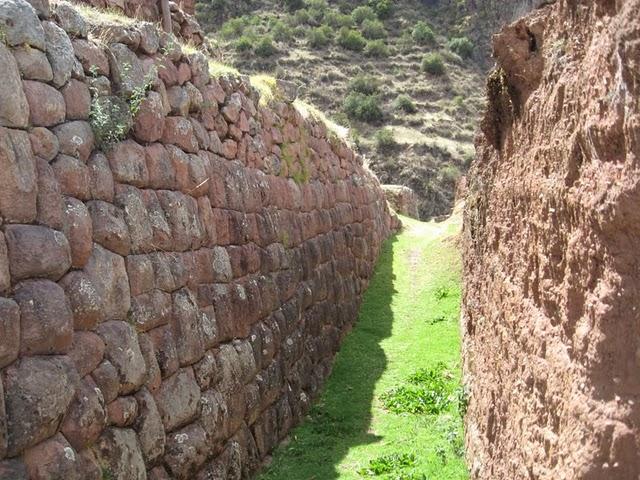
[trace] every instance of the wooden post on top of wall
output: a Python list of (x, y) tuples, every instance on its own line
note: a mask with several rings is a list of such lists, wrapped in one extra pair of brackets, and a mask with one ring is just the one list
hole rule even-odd
[(170, 11), (169, 6), (169, 0), (161, 0), (162, 23), (164, 31), (171, 33), (172, 31), (172, 24)]

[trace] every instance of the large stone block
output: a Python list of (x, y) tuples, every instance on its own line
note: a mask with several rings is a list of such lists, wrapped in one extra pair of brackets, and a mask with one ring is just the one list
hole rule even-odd
[(130, 306), (130, 292), (128, 279), (123, 258), (97, 245), (95, 245), (91, 256), (85, 267), (85, 272), (94, 285), (103, 301), (103, 306), (104, 318), (108, 320), (117, 320), (126, 319)]
[(175, 250), (180, 251), (185, 251), (191, 249), (196, 249), (201, 245), (205, 238), (205, 233), (200, 221), (198, 214), (196, 200), (192, 197), (177, 192), (163, 191), (157, 191), (158, 199), (162, 207), (171, 230)]
[(77, 453), (60, 433), (46, 440), (39, 444), (26, 450), (23, 457), (27, 470), (31, 480), (46, 480), (57, 478), (68, 480), (83, 480), (79, 474), (79, 469)]
[(124, 217), (124, 213), (122, 209), (110, 203), (102, 201), (92, 201), (87, 203), (88, 208), (92, 221), (92, 226), (93, 240), (108, 249), (120, 255), (125, 256), (129, 254), (131, 247), (131, 240), (129, 230)]
[(176, 344), (179, 361), (182, 366), (192, 364), (200, 360), (204, 353), (204, 347), (200, 325), (200, 312), (194, 296), (190, 290), (185, 288), (173, 294), (173, 304), (172, 327)]
[(185, 368), (180, 370), (174, 375), (164, 381), (159, 389), (154, 395), (156, 402), (159, 411), (166, 431), (170, 432), (189, 423), (197, 417), (199, 413), (200, 391), (191, 368)]
[(146, 378), (146, 366), (139, 346), (136, 332), (129, 324), (123, 321), (108, 321), (99, 325), (96, 330), (105, 343), (105, 356), (115, 367), (118, 372), (120, 383), (120, 394), (129, 394), (137, 390), (144, 382)]
[[(36, 163), (32, 153), (29, 135), (25, 132), (0, 127), (0, 169), (3, 173), (0, 177), (0, 213), (4, 219), (10, 222), (31, 222), (36, 218), (37, 208), (37, 192)], [(0, 85), (4, 84), (0, 77)], [(6, 70), (0, 68), (0, 72)], [(14, 91), (9, 95), (14, 95)]]
[(193, 126), (187, 118), (179, 116), (171, 116), (165, 118), (162, 138), (162, 142), (166, 144), (171, 144), (176, 146), (189, 153), (198, 153), (199, 146), (193, 130)]
[(58, 140), (54, 133), (48, 129), (43, 127), (37, 127), (30, 130), (29, 135), (32, 150), (34, 155), (43, 159), (48, 162), (52, 161), (55, 158), (59, 151), (59, 145)]
[(6, 44), (11, 46), (26, 45), (45, 51), (45, 34), (38, 18), (37, 12), (27, 1), (21, 0), (4, 0), (0, 6), (0, 26), (3, 32)]
[(61, 279), (60, 284), (65, 290), (70, 304), (74, 320), (74, 328), (77, 330), (91, 330), (98, 323), (104, 319), (103, 305), (103, 301), (96, 287), (87, 274), (81, 271), (71, 271)]
[(88, 31), (88, 26), (82, 15), (70, 3), (64, 2), (60, 2), (55, 5), (54, 16), (60, 26), (70, 35), (74, 37), (79, 37), (86, 38)]
[(131, 250), (134, 254), (149, 252), (156, 249), (153, 240), (153, 228), (149, 214), (145, 204), (145, 200), (141, 190), (129, 185), (117, 185), (116, 190), (115, 204), (121, 208), (128, 228), (131, 241)]
[(174, 478), (178, 480), (186, 480), (193, 477), (199, 470), (205, 462), (211, 449), (207, 439), (206, 433), (202, 426), (196, 422), (168, 435), (166, 445), (166, 451), (164, 455), (164, 461)]
[(78, 375), (70, 360), (63, 356), (38, 356), (34, 357), (25, 357), (7, 368), (4, 372), (5, 397), (8, 431), (8, 456), (14, 456), (23, 450), (38, 443), (54, 434), (58, 428), (61, 420), (74, 397), (79, 380)]
[(118, 373), (115, 367), (108, 360), (104, 360), (99, 366), (95, 368), (91, 375), (101, 392), (105, 403), (109, 403), (117, 398), (119, 391), (120, 385)]
[(102, 339), (96, 333), (88, 331), (76, 331), (73, 335), (73, 340), (71, 348), (68, 353), (68, 355), (74, 363), (81, 378), (86, 376), (99, 366), (104, 357), (105, 345)]
[(11, 274), (14, 282), (33, 277), (57, 280), (61, 278), (71, 266), (71, 257), (69, 244), (65, 236), (61, 233), (50, 228), (33, 225), (8, 225), (5, 230), (5, 236), (7, 242)]
[(134, 427), (137, 432), (142, 452), (147, 465), (152, 465), (164, 455), (165, 445), (165, 433), (161, 417), (153, 397), (147, 389), (142, 389), (136, 395), (136, 399), (138, 403), (139, 414)]
[[(76, 60), (71, 42), (65, 31), (53, 22), (46, 21), (42, 23), (46, 40), (46, 52), (53, 71), (53, 84), (57, 87), (62, 87), (70, 78)], [(44, 44), (40, 49), (45, 51)]]
[(81, 380), (76, 397), (72, 402), (61, 426), (61, 430), (65, 437), (77, 452), (92, 445), (98, 438), (107, 424), (107, 419), (105, 408), (104, 398), (99, 388), (91, 377), (88, 376)]
[(149, 181), (149, 174), (146, 166), (145, 155), (145, 148), (132, 140), (126, 140), (119, 143), (107, 153), (107, 157), (110, 163), (114, 178), (116, 182), (130, 184), (139, 187), (146, 187)]
[(4, 298), (0, 298), (0, 369), (13, 362), (18, 356), (20, 345), (20, 310), (18, 304), (12, 300)]
[(90, 188), (91, 198), (108, 202), (112, 202), (114, 197), (115, 192), (113, 176), (107, 158), (101, 153), (97, 152), (89, 159), (88, 163), (90, 182)]
[(60, 153), (51, 165), (60, 188), (61, 193), (83, 200), (88, 200), (90, 197), (90, 172), (86, 164), (76, 157)]
[(21, 353), (27, 355), (50, 354), (66, 354), (71, 347), (73, 331), (73, 316), (67, 299), (63, 289), (55, 283), (48, 280), (29, 280), (16, 285), (14, 297), (20, 307), (21, 313), (20, 325), (21, 329), (21, 342), (20, 349)]
[(71, 252), (72, 266), (76, 268), (83, 268), (91, 254), (93, 242), (92, 220), (88, 210), (84, 203), (72, 197), (65, 197), (64, 202), (64, 218), (63, 231), (69, 242)]
[(74, 120), (57, 126), (53, 130), (58, 139), (60, 153), (80, 159), (83, 163), (87, 161), (93, 150), (95, 143), (95, 139), (93, 131), (90, 124), (83, 120)]
[(4, 65), (0, 72), (0, 125), (2, 126), (23, 128), (27, 126), (29, 121), (29, 106), (24, 92), (22, 86), (20, 75), (16, 61), (8, 48), (0, 42), (0, 64)]
[(59, 91), (43, 82), (36, 81), (24, 80), (23, 86), (29, 107), (30, 117), (30, 124), (34, 126), (50, 127), (64, 122), (66, 113), (66, 107), (64, 98)]
[(9, 266), (8, 251), (5, 239), (4, 234), (0, 232), (0, 294), (8, 290), (11, 284), (11, 280)]
[(162, 137), (164, 126), (164, 119), (165, 115), (161, 97), (157, 92), (151, 91), (142, 102), (139, 110), (134, 119), (134, 124), (133, 129), (134, 135), (139, 141), (149, 143), (156, 142)]
[(174, 374), (179, 368), (179, 361), (172, 328), (169, 326), (163, 326), (154, 329), (148, 332), (149, 338), (153, 344), (157, 362), (161, 370), (162, 378), (166, 378)]
[(43, 158), (36, 158), (36, 164), (38, 177), (37, 210), (37, 222), (42, 225), (47, 226), (53, 229), (61, 230), (63, 226), (63, 199), (55, 173), (48, 161)]
[(145, 73), (141, 62), (135, 54), (125, 45), (121, 43), (116, 43), (109, 46), (110, 58), (110, 67), (114, 83), (119, 93), (126, 95), (130, 95), (135, 91), (144, 87), (145, 81)]
[(82, 65), (86, 74), (90, 75), (94, 69), (96, 74), (109, 76), (110, 71), (109, 62), (102, 46), (92, 41), (81, 39), (73, 39), (72, 44), (75, 55)]
[(116, 428), (107, 428), (96, 443), (92, 448), (95, 453), (99, 464), (103, 466), (103, 477), (107, 475), (114, 480), (146, 480), (147, 476), (144, 461), (136, 435), (134, 431), (130, 429)]
[(173, 307), (171, 294), (163, 292), (157, 289), (154, 289), (149, 292), (138, 295), (132, 298), (131, 305), (131, 310), (129, 316), (130, 320), (138, 331), (146, 331), (162, 325), (166, 325), (171, 321)]
[(85, 120), (89, 118), (91, 103), (91, 94), (88, 87), (85, 83), (75, 79), (71, 79), (61, 91), (66, 105), (66, 116), (68, 120)]

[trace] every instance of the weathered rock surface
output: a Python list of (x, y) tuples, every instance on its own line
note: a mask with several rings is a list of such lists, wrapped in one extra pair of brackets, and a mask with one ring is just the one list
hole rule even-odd
[[(211, 78), (204, 52), (184, 52), (175, 37), (159, 31), (154, 23), (92, 25), (68, 2), (12, 0), (0, 3), (0, 27), (8, 10), (26, 12), (23, 31), (11, 32), (21, 43), (7, 47), (0, 41), (0, 276), (0, 479), (118, 479), (249, 478), (263, 458), (304, 414), (324, 377), (341, 335), (351, 327), (383, 241), (396, 226), (378, 182), (348, 147), (316, 119), (306, 118), (288, 101), (265, 106), (246, 78)], [(100, 3), (144, 16), (157, 12), (156, 1)], [(174, 3), (171, 12), (183, 38), (197, 38), (198, 30)], [(110, 104), (117, 101), (125, 113), (112, 122)], [(291, 166), (280, 158), (285, 147), (297, 156)], [(276, 172), (266, 158), (281, 166)]]
[(493, 41), (498, 70), (491, 74), (488, 84), (489, 107), (483, 122), (476, 161), (470, 173), (464, 231), (465, 271), (466, 284), (463, 311), (465, 374), (470, 400), (466, 421), (467, 451), (472, 479), (631, 479), (640, 476), (640, 376), (640, 314), (638, 310), (640, 258), (640, 103), (640, 1), (619, 2), (558, 0), (503, 30)]

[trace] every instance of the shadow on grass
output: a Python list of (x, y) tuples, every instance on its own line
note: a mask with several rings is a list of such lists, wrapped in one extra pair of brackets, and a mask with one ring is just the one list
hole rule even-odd
[(279, 447), (274, 454), (274, 460), (271, 466), (259, 476), (259, 480), (331, 480), (340, 478), (338, 467), (351, 448), (380, 441), (380, 437), (370, 433), (371, 414), (375, 385), (387, 367), (387, 358), (379, 343), (391, 335), (393, 319), (391, 303), (394, 294), (393, 245), (397, 240), (395, 236), (384, 243), (375, 271), (364, 297), (357, 322), (352, 332), (347, 335), (336, 358), (332, 372), (321, 395), (303, 424), (295, 429), (290, 436), (290, 442)]

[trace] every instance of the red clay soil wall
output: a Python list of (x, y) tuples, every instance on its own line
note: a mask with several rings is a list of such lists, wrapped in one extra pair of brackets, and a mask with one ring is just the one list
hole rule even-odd
[(471, 394), (466, 422), (469, 465), (473, 479), (608, 479), (636, 479), (640, 477), (640, 53), (640, 0), (557, 1), (503, 30), (493, 39), (498, 68), (488, 81), (489, 106), (478, 143), (478, 155), (471, 173), (464, 228), (465, 287), (463, 320), (465, 375)]
[[(103, 44), (87, 39), (88, 24), (68, 5), (39, 9), (40, 18), (25, 0), (0, 2), (0, 19), (4, 35), (0, 47), (0, 428), (0, 479), (130, 480), (141, 479), (246, 479), (270, 450), (301, 420), (328, 373), (341, 339), (355, 319), (382, 242), (396, 226), (377, 180), (354, 153), (315, 119), (305, 119), (293, 105), (279, 100), (264, 108), (247, 80), (233, 77), (210, 78), (206, 57), (200, 53), (183, 53), (173, 39), (144, 24), (111, 28)], [(107, 140), (132, 125), (127, 140), (106, 145)], [(143, 100), (133, 120), (136, 99)]]

